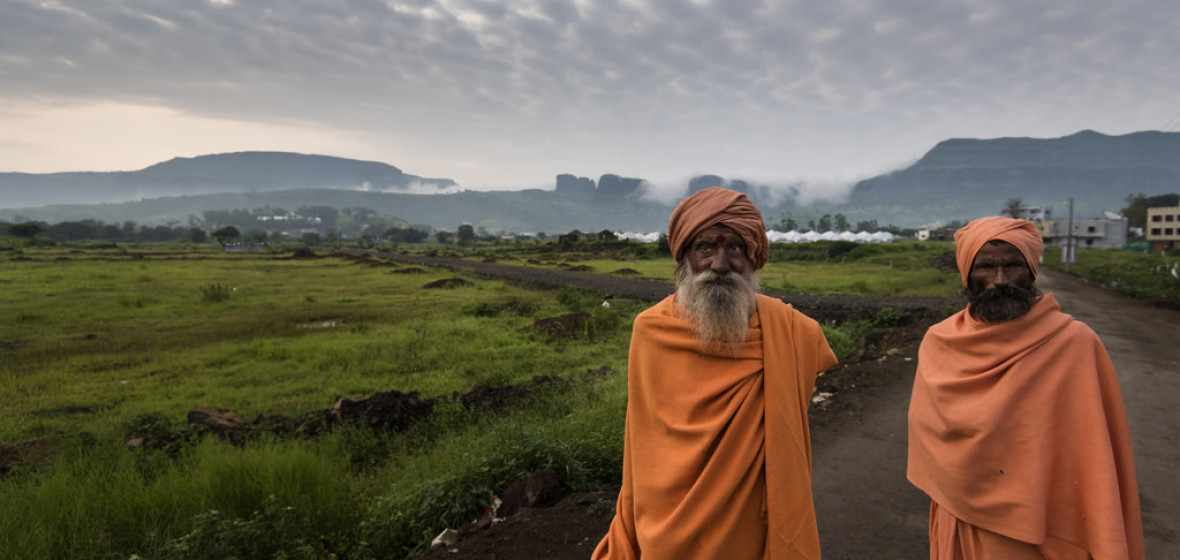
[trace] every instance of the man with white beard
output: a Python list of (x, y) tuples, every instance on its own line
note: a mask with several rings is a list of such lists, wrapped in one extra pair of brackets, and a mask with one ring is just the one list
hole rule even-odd
[(668, 239), (676, 264), (676, 293), (640, 314), (634, 323), (629, 360), (629, 381), (622, 484), (612, 525), (591, 558), (602, 559), (682, 560), (688, 558), (725, 558), (729, 560), (771, 560), (821, 557), (811, 489), (811, 461), (807, 409), (817, 374), (837, 364), (818, 324), (782, 301), (759, 294), (756, 273), (769, 259), (769, 244), (760, 213), (744, 194), (714, 186), (691, 195), (679, 204), (670, 219)]

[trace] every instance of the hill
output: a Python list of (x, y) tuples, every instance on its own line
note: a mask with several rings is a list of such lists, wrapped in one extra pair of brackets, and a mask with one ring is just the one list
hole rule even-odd
[[(452, 230), (463, 222), (495, 232), (549, 232), (617, 230), (654, 231), (664, 230), (672, 204), (645, 197), (651, 187), (643, 179), (604, 174), (598, 180), (557, 173), (553, 190), (464, 191), (451, 179), (428, 179), (405, 173), (392, 165), (333, 157), (275, 152), (244, 152), (173, 159), (136, 172), (43, 174), (0, 173), (0, 220), (28, 219), (52, 222), (92, 219), (110, 223), (166, 224), (192, 222), (208, 210), (279, 208), (324, 205), (340, 208), (367, 208), (417, 224)], [(714, 185), (728, 186), (749, 194), (770, 222), (789, 215), (804, 223), (825, 213), (843, 213), (850, 223), (866, 221), (910, 227), (997, 214), (1009, 198), (1021, 198), (1026, 204), (1051, 208), (1055, 216), (1066, 212), (1066, 200), (1073, 198), (1075, 217), (1093, 217), (1123, 208), (1127, 195), (1174, 192), (1180, 184), (1180, 133), (1140, 132), (1114, 137), (1088, 130), (1060, 138), (951, 139), (939, 143), (910, 167), (858, 182), (846, 202), (802, 207), (796, 200), (801, 184), (779, 192), (764, 185), (712, 175), (695, 176), (685, 187), (685, 193)]]
[(1126, 205), (1125, 198), (1135, 193), (1155, 194), (1175, 191), (1180, 182), (1180, 133), (1141, 132), (1120, 136), (1110, 136), (1087, 130), (1065, 137), (1053, 139), (1007, 138), (989, 140), (953, 139), (941, 142), (909, 168), (862, 181), (856, 185), (847, 203), (836, 208), (851, 217), (862, 216), (899, 223), (920, 224), (935, 220), (968, 219), (997, 213), (1008, 198), (1020, 198), (1028, 205), (1056, 208), (1055, 216), (1065, 211), (1067, 199), (1073, 197), (1076, 216), (1096, 217), (1104, 211), (1116, 212)]
[(383, 163), (326, 156), (276, 152), (238, 152), (169, 160), (138, 171), (122, 172), (78, 172), (43, 174), (0, 173), (0, 208), (33, 207), (58, 204), (111, 204), (145, 199), (236, 192), (264, 192), (298, 189), (342, 189), (387, 192), (405, 192), (414, 189), (438, 192), (457, 186), (451, 179), (430, 179), (404, 173), (396, 167)]

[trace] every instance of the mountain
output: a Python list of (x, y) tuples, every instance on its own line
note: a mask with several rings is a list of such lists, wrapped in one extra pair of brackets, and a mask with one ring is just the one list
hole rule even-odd
[(31, 207), (58, 204), (115, 203), (153, 198), (234, 192), (261, 192), (298, 189), (341, 189), (404, 192), (416, 189), (438, 192), (457, 187), (451, 179), (430, 179), (404, 173), (396, 167), (384, 163), (353, 160), (335, 157), (278, 152), (240, 152), (174, 159), (132, 172), (79, 172), (44, 174), (0, 173), (0, 208)]
[[(0, 172), (0, 220), (28, 219), (55, 222), (93, 219), (108, 223), (134, 221), (142, 225), (192, 222), (210, 210), (278, 208), (324, 205), (339, 208), (367, 208), (417, 224), (452, 230), (464, 222), (494, 232), (550, 232), (618, 230), (664, 231), (674, 201), (656, 201), (644, 180), (605, 173), (596, 180), (563, 173), (555, 176), (554, 190), (464, 191), (450, 179), (428, 179), (404, 173), (392, 165), (324, 156), (271, 152), (245, 152), (173, 159), (136, 172), (28, 174)], [(747, 193), (770, 223), (789, 216), (804, 224), (825, 214), (843, 213), (850, 223), (871, 220), (904, 228), (998, 214), (1009, 198), (1021, 198), (1026, 205), (1050, 207), (1054, 216), (1063, 217), (1072, 198), (1075, 218), (1095, 217), (1124, 208), (1127, 195), (1172, 193), (1180, 190), (1180, 133), (1140, 132), (1115, 137), (1087, 130), (1061, 138), (950, 139), (939, 143), (912, 166), (858, 182), (845, 203), (802, 206), (797, 201), (804, 184), (776, 190), (764, 185), (712, 175), (698, 175), (685, 185), (685, 194), (717, 184)]]
[(987, 140), (953, 139), (940, 142), (913, 165), (905, 169), (859, 182), (846, 203), (833, 208), (851, 217), (866, 216), (881, 222), (920, 224), (938, 220), (968, 219), (997, 214), (1009, 198), (1021, 198), (1026, 205), (1054, 208), (1053, 216), (1062, 216), (1067, 212), (1067, 199), (1074, 198), (1074, 216), (1092, 217), (1124, 208), (1126, 196), (1138, 193), (1151, 194), (1173, 192), (1180, 188), (1180, 133), (1140, 132), (1115, 137), (1088, 130), (1057, 139), (1005, 138)]

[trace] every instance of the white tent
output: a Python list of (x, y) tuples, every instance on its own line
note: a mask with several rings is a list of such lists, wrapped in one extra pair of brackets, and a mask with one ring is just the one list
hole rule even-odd
[[(768, 230), (767, 235), (771, 243), (801, 243), (819, 241), (831, 241), (836, 240), (869, 243), (893, 242), (896, 236), (886, 231), (880, 231), (872, 233), (866, 232), (831, 232), (819, 233), (811, 231), (801, 233), (793, 230), (789, 232), (781, 232), (773, 230)], [(616, 232), (617, 238), (635, 241), (648, 242), (657, 242), (661, 233)]]

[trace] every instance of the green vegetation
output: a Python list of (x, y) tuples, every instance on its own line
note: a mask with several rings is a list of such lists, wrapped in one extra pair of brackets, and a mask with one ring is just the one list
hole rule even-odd
[[(572, 288), (546, 290), (366, 257), (335, 254), (292, 259), (290, 253), (230, 253), (189, 246), (45, 246), (23, 238), (0, 246), (0, 300), (8, 320), (0, 323), (0, 443), (64, 436), (63, 448), (47, 467), (11, 470), (0, 481), (0, 541), (13, 557), (42, 558), (400, 558), (424, 548), (443, 527), (462, 527), (492, 503), (489, 495), (543, 467), (555, 470), (568, 491), (585, 491), (619, 481), (626, 391), (626, 360), (630, 321), (647, 305), (615, 297), (607, 310), (600, 296)], [(762, 279), (767, 290), (946, 296), (958, 292), (957, 274), (936, 266), (952, 248), (951, 243), (829, 244), (776, 245)], [(186, 412), (200, 406), (223, 406), (248, 419), (279, 414), (290, 418), (330, 408), (339, 398), (397, 390), (435, 401), (432, 415), (399, 433), (342, 424), (312, 439), (270, 435), (237, 446), (185, 424)], [(630, 268), (646, 278), (671, 279), (673, 262), (657, 245), (609, 241), (542, 244), (516, 241), (492, 246), (477, 240), (472, 246), (446, 248), (468, 258), (567, 269), (584, 264), (600, 275)], [(467, 408), (453, 396), (471, 388), (528, 384), (537, 375), (568, 379), (536, 392), (527, 406), (496, 412)], [(840, 358), (856, 354), (865, 335), (898, 325), (902, 313), (887, 307), (874, 316), (823, 327)], [(1117, 252), (1081, 251), (1074, 271), (1089, 270), (1089, 261), (1155, 259), (1145, 270), (1172, 266), (1176, 258)], [(536, 321), (577, 312), (588, 316), (583, 326), (561, 337), (531, 327)], [(128, 449), (125, 438), (166, 433), (177, 436), (167, 447)], [(585, 372), (606, 367), (611, 373), (586, 379)]]
[[(339, 256), (295, 260), (271, 253), (230, 255), (210, 250), (25, 247), (0, 263), (3, 305), (13, 320), (0, 324), (0, 443), (64, 435), (69, 442), (50, 466), (34, 471), (10, 471), (0, 487), (0, 541), (29, 558), (119, 558), (324, 557), (330, 553), (342, 558), (402, 557), (446, 526), (458, 527), (476, 517), (490, 493), (545, 467), (558, 471), (570, 489), (587, 490), (618, 479), (629, 323), (643, 305), (618, 299), (609, 311), (599, 306), (601, 299), (574, 290), (536, 291), (476, 277), (433, 290), (423, 286), (456, 276), (440, 269), (408, 274), (408, 267), (370, 258)], [(324, 410), (341, 397), (391, 391), (416, 392), (439, 403), (430, 419), (399, 435), (343, 426), (313, 440), (262, 439), (240, 448), (181, 426), (188, 411), (199, 406), (223, 406), (246, 418)], [(450, 396), (476, 384), (487, 387), (527, 383), (535, 376), (577, 377), (605, 366), (616, 373), (601, 379), (560, 385), (541, 392), (526, 410), (496, 414), (467, 410)], [(585, 330), (557, 339), (530, 328), (535, 321), (573, 310), (591, 314)], [(180, 433), (180, 441), (163, 449), (127, 450), (121, 443), (129, 434)]]
[[(763, 290), (818, 294), (850, 294), (896, 296), (954, 297), (962, 290), (954, 267), (954, 242), (900, 242), (884, 244), (871, 244), (842, 241), (823, 241), (797, 244), (772, 244), (770, 262), (758, 273)], [(654, 245), (622, 241), (597, 241), (566, 244), (560, 251), (553, 250), (558, 244), (518, 244), (500, 247), (459, 250), (454, 256), (477, 260), (493, 259), (504, 264), (537, 267), (668, 281), (672, 281), (675, 266), (668, 251), (659, 251)]]
[[(1114, 289), (1127, 296), (1142, 299), (1180, 299), (1180, 254), (1163, 254), (1155, 252), (1085, 249), (1076, 250), (1076, 262), (1070, 264), (1070, 272)], [(1060, 248), (1050, 248), (1045, 253), (1043, 266), (1057, 270), (1064, 270)]]

